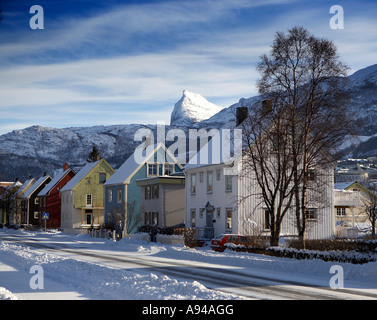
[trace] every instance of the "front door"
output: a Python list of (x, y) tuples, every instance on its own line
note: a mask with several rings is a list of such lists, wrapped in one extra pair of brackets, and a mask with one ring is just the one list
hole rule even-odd
[(214, 208), (214, 207), (209, 201), (206, 206), (206, 224), (204, 232), (204, 235), (206, 239), (212, 239), (214, 236), (213, 218)]

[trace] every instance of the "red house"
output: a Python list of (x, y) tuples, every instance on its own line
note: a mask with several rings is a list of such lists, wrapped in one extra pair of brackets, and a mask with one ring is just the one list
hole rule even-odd
[(59, 173), (38, 193), (39, 201), (39, 216), (42, 217), (44, 213), (48, 213), (49, 217), (46, 221), (46, 228), (61, 228), (61, 205), (60, 190), (75, 176), (75, 172), (70, 168), (66, 162), (63, 167), (63, 171)]

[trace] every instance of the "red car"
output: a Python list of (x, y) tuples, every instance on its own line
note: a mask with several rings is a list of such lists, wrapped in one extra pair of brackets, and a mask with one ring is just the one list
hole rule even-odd
[(247, 237), (245, 236), (240, 235), (236, 234), (221, 234), (213, 239), (211, 242), (211, 248), (216, 251), (223, 252), (226, 248), (226, 244), (229, 243), (237, 245), (242, 245), (247, 246)]

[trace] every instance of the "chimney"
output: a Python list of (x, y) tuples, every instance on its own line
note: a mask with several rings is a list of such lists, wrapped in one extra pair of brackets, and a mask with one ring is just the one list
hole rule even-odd
[(236, 126), (240, 125), (248, 116), (248, 108), (246, 107), (237, 107), (236, 112)]
[(262, 114), (263, 116), (268, 114), (268, 113), (272, 111), (272, 100), (263, 100), (262, 103)]
[(47, 174), (46, 170), (43, 174), (44, 178)]
[(63, 166), (63, 171), (66, 171), (69, 167), (67, 162), (65, 162)]

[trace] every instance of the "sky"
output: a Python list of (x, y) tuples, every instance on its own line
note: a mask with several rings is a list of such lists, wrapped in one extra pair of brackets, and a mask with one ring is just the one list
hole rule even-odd
[[(175, 103), (181, 98), (183, 90), (199, 93), (211, 102), (222, 107), (227, 107), (243, 98), (247, 98), (257, 95), (256, 82), (260, 76), (256, 70), (256, 66), (262, 54), (268, 53), (276, 32), (285, 32), (295, 26), (303, 26), (317, 37), (327, 38), (335, 43), (342, 61), (350, 67), (349, 74), (366, 67), (377, 63), (377, 0), (344, 1), (270, 0), (179, 0), (170, 1), (136, 0), (131, 1), (111, 0), (0, 0), (1, 9), (0, 32), (0, 134), (34, 125), (59, 128), (85, 126), (139, 123), (143, 124), (170, 123), (170, 116)], [(343, 28), (334, 29), (331, 20), (340, 27), (340, 11), (330, 13), (330, 9), (334, 4), (343, 8)], [(30, 10), (37, 4), (44, 10)]]

